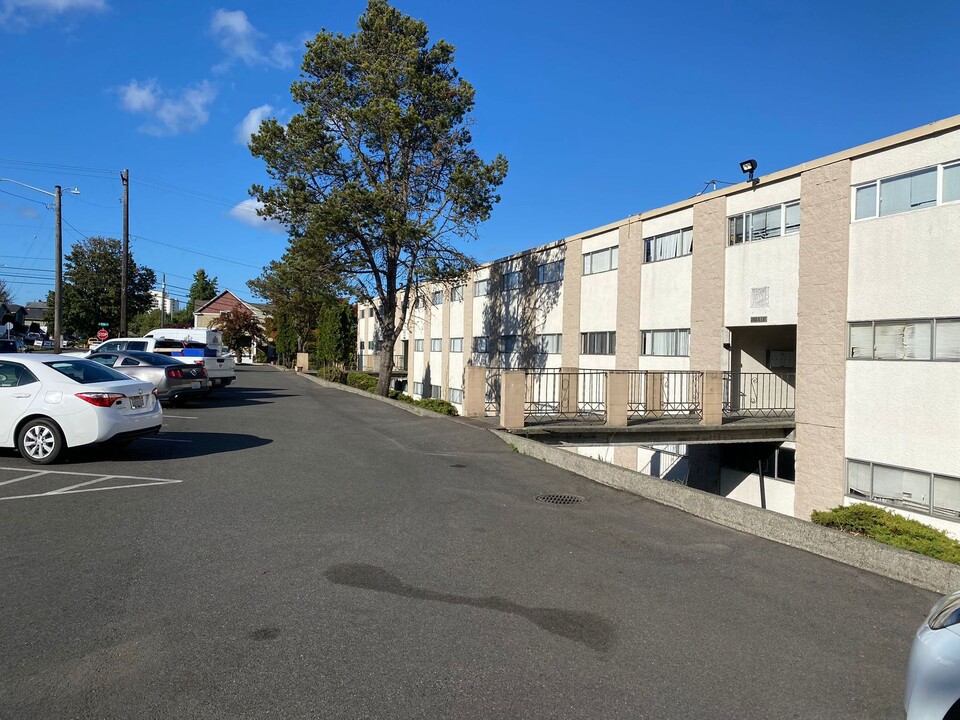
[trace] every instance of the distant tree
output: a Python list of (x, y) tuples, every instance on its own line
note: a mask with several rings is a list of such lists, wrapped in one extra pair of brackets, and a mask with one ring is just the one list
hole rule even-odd
[(262, 329), (253, 314), (246, 310), (238, 308), (221, 315), (211, 323), (209, 327), (222, 331), (224, 345), (234, 351), (239, 360), (243, 350), (249, 347), (254, 340), (262, 336)]
[(507, 174), (507, 160), (501, 155), (486, 164), (473, 148), (470, 127), (475, 91), (453, 68), (454, 46), (442, 40), (430, 45), (426, 24), (402, 13), (384, 0), (369, 0), (366, 11), (358, 20), (358, 32), (349, 37), (324, 30), (308, 43), (301, 67), (302, 79), (291, 86), (292, 100), (303, 108), (285, 124), (267, 118), (248, 144), (253, 155), (263, 160), (274, 186), (253, 185), (249, 193), (263, 203), (261, 214), (286, 224), (294, 238), (306, 237), (329, 246), (329, 267), (348, 284), (347, 293), (362, 301), (376, 300), (374, 307), (383, 342), (377, 393), (387, 395), (396, 346), (421, 282), (461, 275), (473, 261), (455, 246), (459, 238), (475, 236), (477, 224), (487, 219), (500, 197), (495, 193)]
[(180, 328), (190, 328), (193, 324), (193, 314), (186, 310), (178, 311), (171, 315), (166, 315), (162, 323), (159, 307), (145, 313), (141, 313), (130, 320), (128, 324), (128, 331), (130, 335), (136, 337), (141, 336), (150, 331), (161, 327)]
[(294, 352), (304, 351), (308, 340), (317, 328), (322, 311), (335, 301), (338, 277), (330, 272), (328, 248), (325, 243), (320, 243), (307, 238), (292, 239), (286, 252), (279, 261), (273, 261), (265, 268), (260, 276), (247, 282), (247, 286), (255, 295), (268, 301), (272, 307), (274, 315), (282, 315), (296, 336)]
[(316, 357), (319, 364), (324, 365), (335, 364), (344, 366), (350, 363), (355, 354), (357, 334), (357, 320), (355, 307), (349, 303), (340, 301), (326, 307), (321, 314), (319, 326), (317, 330)]
[[(93, 237), (77, 241), (64, 259), (64, 279), (61, 302), (61, 322), (63, 332), (78, 334), (86, 338), (98, 329), (98, 323), (105, 322), (114, 334), (120, 327), (120, 289), (122, 250), (121, 241), (111, 238)], [(127, 312), (130, 318), (149, 310), (152, 303), (151, 290), (156, 283), (154, 270), (136, 265), (131, 252), (128, 264)], [(44, 316), (49, 328), (53, 328), (55, 299), (52, 290), (47, 297), (47, 310)]]
[(10, 295), (8, 287), (5, 281), (0, 277), (0, 303), (5, 303), (10, 301)]
[(196, 309), (198, 305), (214, 298), (218, 293), (217, 283), (218, 281), (217, 277), (212, 277), (208, 276), (203, 268), (199, 268), (193, 276), (193, 282), (189, 291), (189, 298), (185, 309), (192, 314)]

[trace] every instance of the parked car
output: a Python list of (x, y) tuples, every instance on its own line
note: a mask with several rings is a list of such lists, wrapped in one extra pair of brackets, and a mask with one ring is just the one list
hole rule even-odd
[[(179, 336), (182, 330), (171, 329), (169, 332), (178, 334), (171, 338), (155, 335), (149, 335), (139, 338), (116, 338), (108, 340), (95, 349), (99, 352), (115, 352), (127, 350), (135, 350), (161, 353), (178, 359), (184, 363), (198, 364), (205, 367), (213, 388), (226, 387), (236, 379), (235, 361), (221, 353), (222, 346), (212, 347), (207, 345), (201, 340), (189, 340)], [(206, 331), (200, 330), (193, 333), (199, 333), (198, 338), (206, 337)]]
[(914, 637), (908, 665), (906, 689), (904, 704), (908, 720), (952, 720), (960, 717), (960, 590), (946, 596), (936, 603)]
[(5, 353), (24, 353), (28, 352), (28, 348), (21, 340), (13, 339), (0, 339), (0, 354)]
[(172, 357), (156, 353), (129, 350), (117, 352), (98, 352), (90, 355), (88, 359), (112, 368), (125, 375), (150, 382), (155, 386), (160, 400), (178, 406), (190, 399), (208, 395), (212, 387), (205, 369), (202, 365), (186, 364)]
[(49, 464), (60, 458), (66, 449), (109, 441), (116, 444), (124, 444), (138, 437), (159, 432), (162, 424), (162, 409), (152, 383), (133, 379), (101, 364), (78, 358), (52, 355), (38, 356), (5, 355), (0, 358), (0, 447), (16, 448), (25, 459), (34, 464)]

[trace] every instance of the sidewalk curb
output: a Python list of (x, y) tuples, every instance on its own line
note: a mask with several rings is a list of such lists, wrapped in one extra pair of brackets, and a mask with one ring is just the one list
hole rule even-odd
[(625, 469), (503, 431), (491, 429), (492, 433), (521, 453), (607, 486), (622, 490), (727, 527), (799, 549), (882, 576), (945, 594), (960, 589), (960, 566), (948, 563), (795, 518), (779, 514), (664, 480)]
[(313, 375), (296, 371), (295, 374), (321, 386), (346, 392), (388, 404), (411, 413), (423, 417), (431, 417), (455, 419), (450, 416), (443, 415), (423, 408), (399, 401), (384, 397), (340, 383), (336, 383), (323, 380)]

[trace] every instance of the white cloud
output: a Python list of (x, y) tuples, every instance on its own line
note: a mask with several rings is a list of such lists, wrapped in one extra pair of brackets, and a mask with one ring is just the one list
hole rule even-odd
[(257, 214), (257, 210), (263, 207), (262, 203), (254, 199), (248, 199), (239, 203), (228, 211), (229, 216), (251, 227), (258, 229), (264, 229), (272, 232), (281, 233), (285, 233), (287, 230), (286, 226), (276, 220), (262, 217)]
[(108, 6), (105, 0), (0, 0), (0, 27), (4, 27), (21, 30), (33, 25), (48, 21), (73, 11), (93, 11), (97, 12), (106, 10)]
[(141, 132), (157, 136), (171, 136), (193, 131), (205, 124), (209, 119), (209, 107), (217, 95), (216, 89), (206, 80), (175, 92), (166, 92), (154, 78), (143, 82), (133, 80), (118, 90), (121, 100), (121, 107), (129, 113), (149, 116), (149, 120), (140, 127)]
[(232, 11), (221, 8), (215, 11), (211, 19), (210, 31), (227, 57), (213, 69), (217, 72), (225, 71), (234, 61), (240, 61), (249, 67), (262, 66), (284, 69), (293, 66), (293, 52), (295, 45), (291, 43), (276, 42), (265, 51), (260, 47), (266, 43), (266, 36), (255, 28), (249, 20), (245, 12), (241, 10)]
[(245, 146), (248, 144), (253, 133), (258, 131), (261, 123), (264, 119), (270, 116), (274, 109), (271, 105), (266, 104), (250, 110), (241, 122), (236, 128), (235, 138), (238, 143)]
[(18, 213), (20, 217), (29, 220), (34, 220), (39, 219), (41, 215), (38, 210), (28, 206), (22, 206), (18, 208)]

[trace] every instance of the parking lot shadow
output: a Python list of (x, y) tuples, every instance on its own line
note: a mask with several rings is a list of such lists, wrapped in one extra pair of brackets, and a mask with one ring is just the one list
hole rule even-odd
[(229, 407), (237, 407), (268, 404), (273, 402), (277, 399), (296, 396), (294, 394), (282, 392), (275, 389), (243, 387), (230, 387), (216, 390), (205, 397), (189, 402), (188, 407), (195, 408), (214, 407), (218, 408)]
[(190, 458), (249, 449), (263, 446), (272, 443), (271, 439), (240, 433), (200, 432), (162, 432), (158, 435), (139, 439), (124, 448), (115, 448), (106, 453), (102, 448), (92, 447), (81, 447), (70, 452), (67, 459), (70, 463), (137, 460), (144, 461)]

